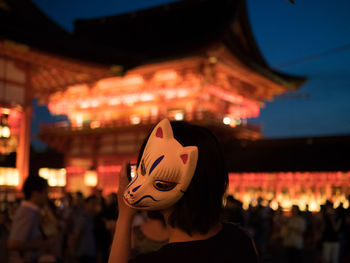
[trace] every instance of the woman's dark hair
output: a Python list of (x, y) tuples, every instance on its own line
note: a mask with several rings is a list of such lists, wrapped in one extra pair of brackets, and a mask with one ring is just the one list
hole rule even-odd
[[(219, 143), (214, 135), (207, 129), (203, 127), (190, 124), (186, 122), (171, 122), (172, 127), (175, 139), (183, 146), (198, 146), (198, 159), (195, 172), (191, 182), (184, 196), (174, 205), (174, 209), (168, 219), (168, 223), (173, 227), (178, 227), (190, 235), (197, 232), (203, 234), (207, 233), (209, 229), (220, 221), (222, 210), (222, 201), (228, 182), (228, 176), (226, 167)], [(142, 156), (143, 151), (149, 137), (147, 137), (140, 150), (138, 158), (138, 164)]]
[(25, 199), (27, 200), (31, 198), (32, 197), (32, 193), (36, 191), (37, 192), (42, 192), (49, 187), (48, 186), (47, 180), (39, 176), (38, 176), (31, 175), (27, 177), (23, 185), (22, 191), (23, 191)]
[(161, 212), (159, 211), (147, 211), (147, 213), (146, 213), (148, 218), (157, 220), (160, 221), (165, 227), (165, 221), (163, 216)]

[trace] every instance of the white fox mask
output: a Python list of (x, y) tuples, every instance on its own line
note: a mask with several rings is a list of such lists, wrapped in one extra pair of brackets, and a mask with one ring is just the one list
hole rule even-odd
[(198, 158), (198, 148), (195, 146), (190, 146), (184, 147), (174, 138), (172, 129), (168, 119), (163, 119), (154, 129), (151, 134), (146, 145), (140, 162), (137, 168), (135, 177), (128, 185), (124, 193), (124, 200), (127, 205), (136, 209), (149, 210), (158, 210), (167, 208), (173, 205), (183, 196), (189, 185), (194, 174)]

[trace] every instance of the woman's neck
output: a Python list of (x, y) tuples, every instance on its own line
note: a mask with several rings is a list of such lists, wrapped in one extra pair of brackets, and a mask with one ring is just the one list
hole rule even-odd
[(210, 229), (209, 230), (206, 234), (203, 234), (196, 232), (191, 235), (178, 228), (174, 228), (169, 225), (167, 225), (167, 227), (169, 235), (169, 243), (180, 242), (186, 242), (191, 241), (204, 240), (210, 238), (214, 236), (221, 231), (222, 227), (222, 223), (218, 223), (218, 224)]

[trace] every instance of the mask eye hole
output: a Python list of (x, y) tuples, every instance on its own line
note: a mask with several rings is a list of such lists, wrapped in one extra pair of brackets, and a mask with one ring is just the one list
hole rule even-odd
[(160, 180), (156, 180), (153, 182), (153, 186), (159, 191), (169, 191), (173, 189), (177, 184), (178, 183), (173, 182), (169, 182)]
[(146, 173), (146, 170), (144, 165), (144, 161), (142, 159), (141, 166), (141, 173), (143, 177)]

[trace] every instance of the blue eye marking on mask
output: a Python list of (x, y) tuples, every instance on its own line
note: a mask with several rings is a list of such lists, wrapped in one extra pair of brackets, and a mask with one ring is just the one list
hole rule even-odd
[(134, 192), (138, 190), (141, 186), (140, 184), (139, 186), (138, 186), (133, 189), (132, 188), (132, 192)]
[(135, 205), (136, 205), (144, 199), (146, 198), (150, 198), (154, 201), (159, 201), (155, 199), (150, 195), (146, 195), (144, 196), (134, 203), (132, 204)]
[(157, 159), (152, 165), (150, 169), (149, 174), (150, 176), (151, 173), (162, 160), (164, 157), (164, 155), (163, 155)]

